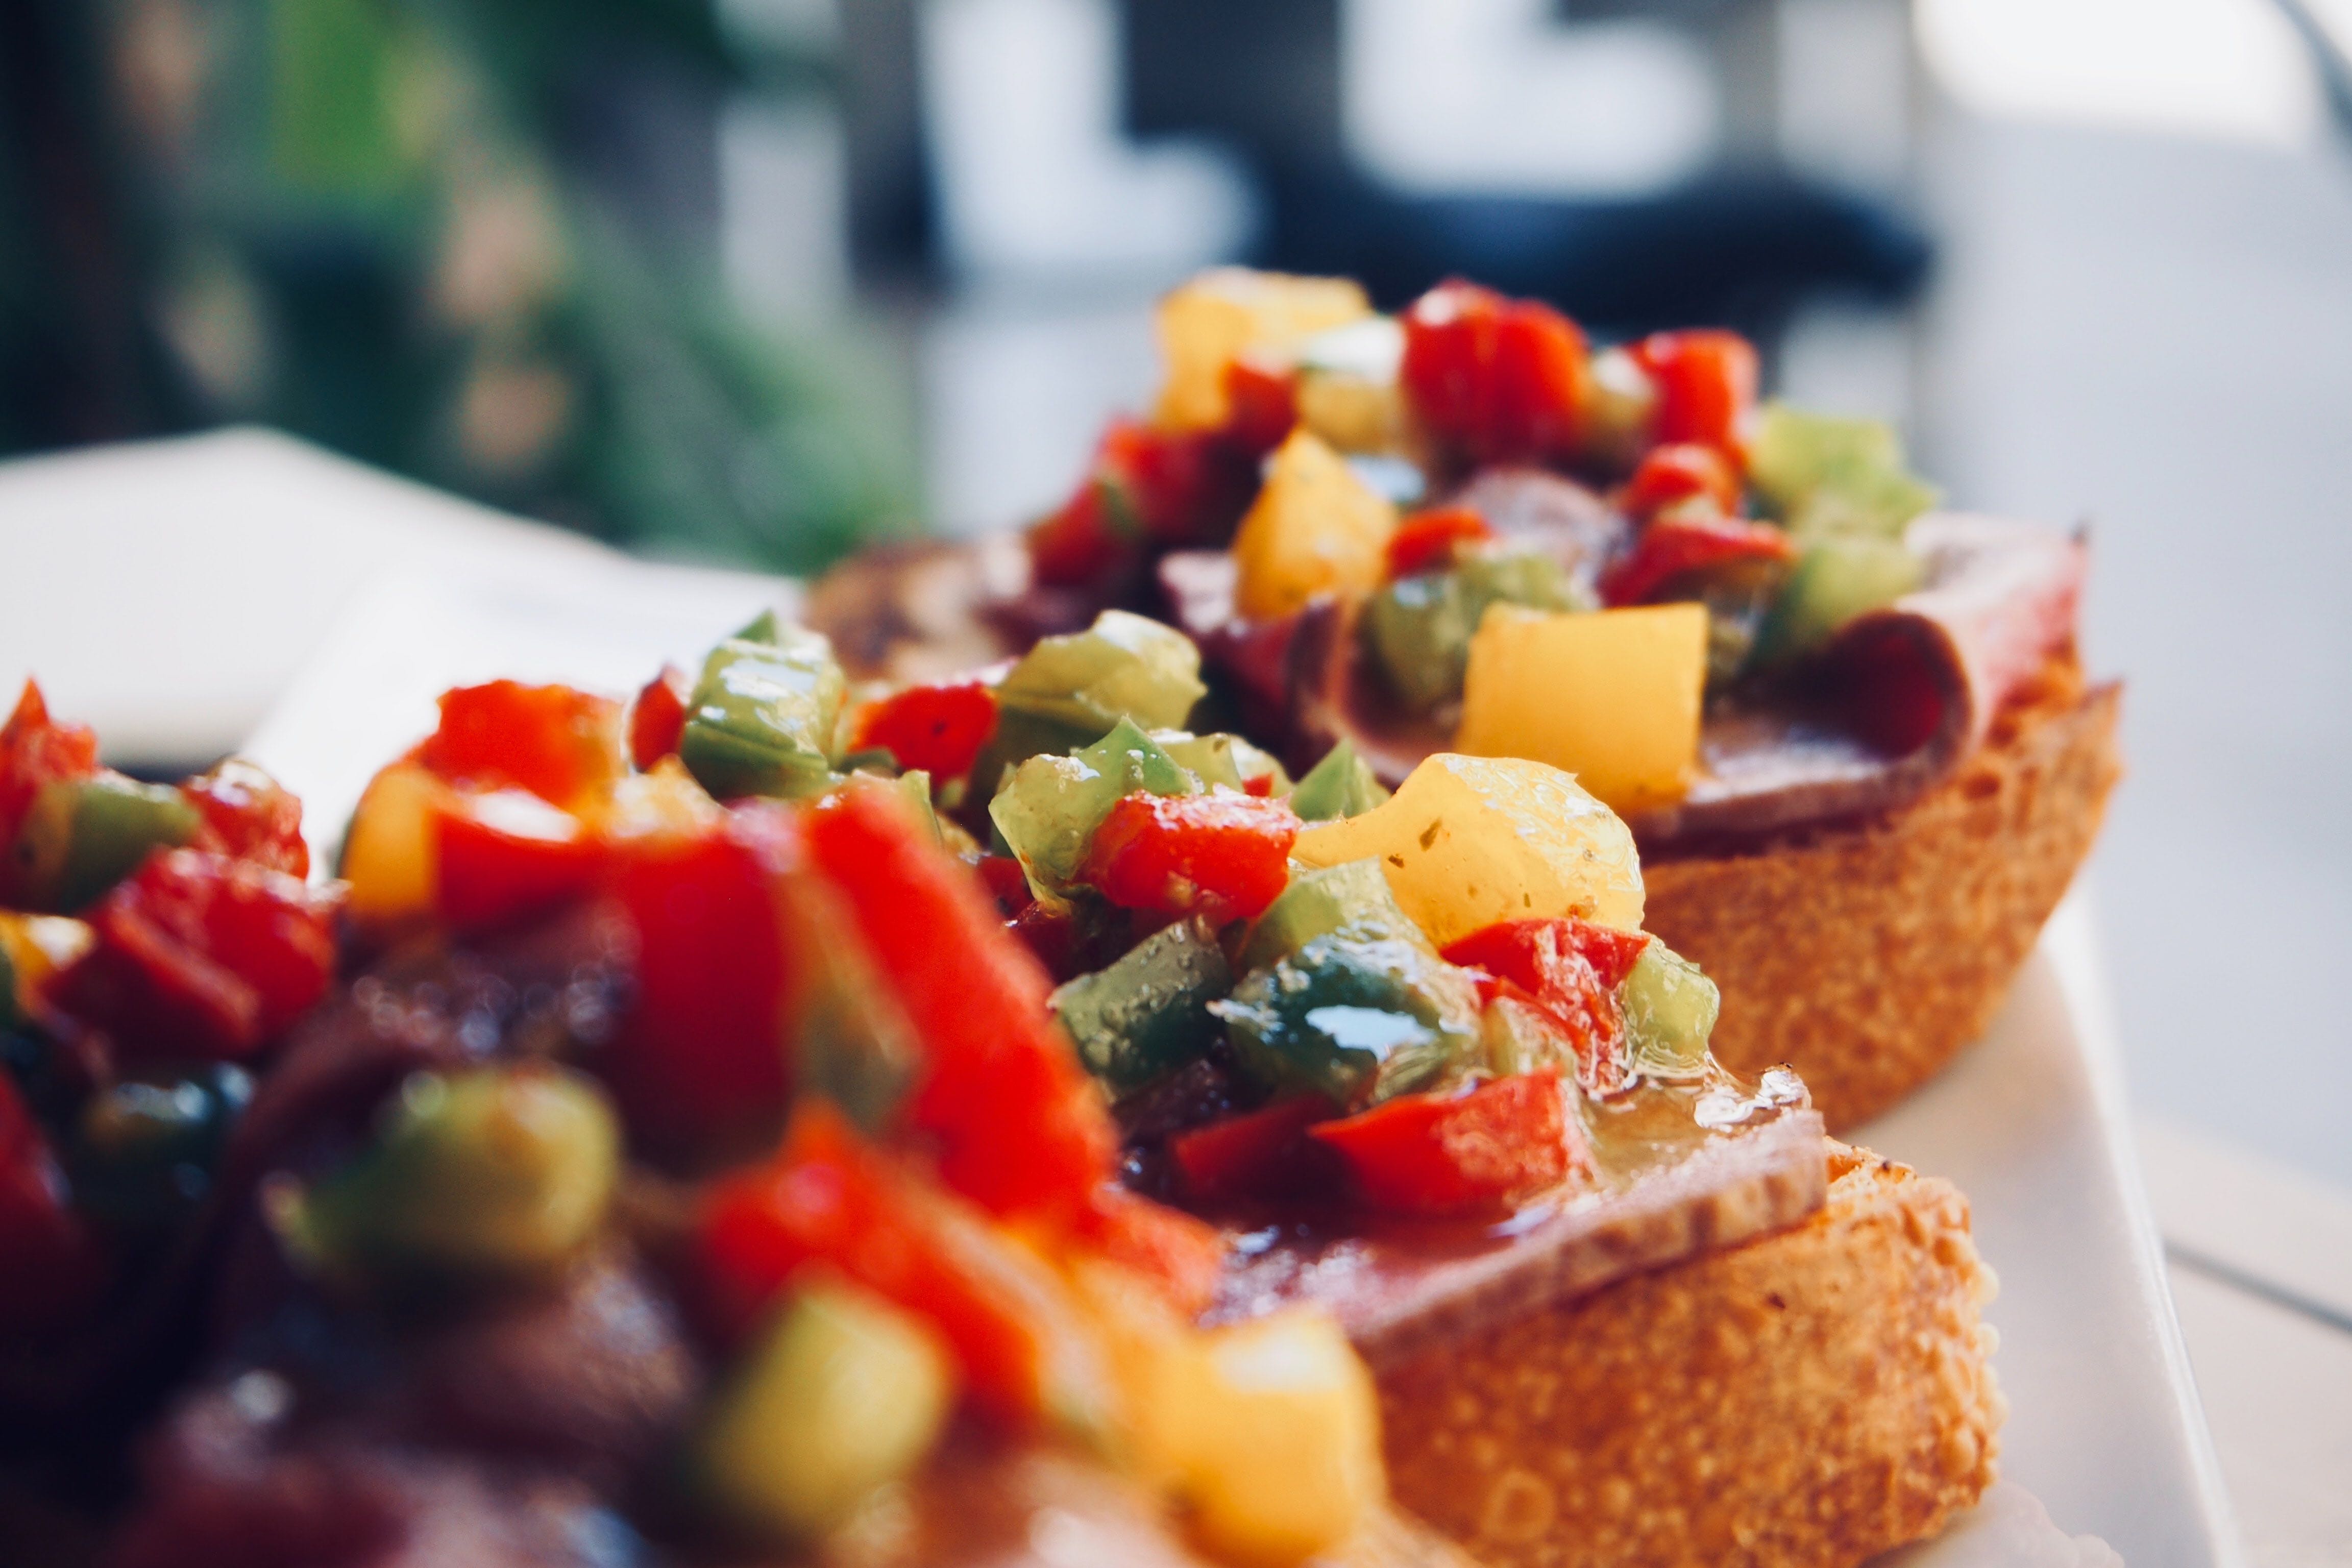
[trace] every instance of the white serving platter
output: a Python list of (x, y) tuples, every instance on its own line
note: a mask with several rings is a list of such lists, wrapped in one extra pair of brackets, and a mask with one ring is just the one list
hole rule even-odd
[[(2236, 1568), (2242, 1563), (2165, 1282), (2160, 1248), (2137, 1168), (2089, 906), (2077, 897), (2054, 918), (1989, 1037), (1906, 1105), (1862, 1131), (1857, 1142), (1957, 1183), (1971, 1196), (1979, 1243), (2003, 1282), (1990, 1316), (2002, 1336), (1996, 1366), (2009, 1401), (2000, 1485), (1983, 1507), (1937, 1541), (1892, 1555), (1884, 1568), (2092, 1568), (2121, 1559), (2137, 1568)], [(791, 589), (775, 579), (658, 573), (601, 556), (475, 579), (394, 574), (352, 601), (315, 658), (250, 741), (247, 752), (305, 798), (313, 846), (331, 847), (370, 773), (432, 728), (434, 698), (447, 686), (505, 676), (629, 692), (667, 659), (692, 668), (709, 644), (768, 606), (790, 610)]]

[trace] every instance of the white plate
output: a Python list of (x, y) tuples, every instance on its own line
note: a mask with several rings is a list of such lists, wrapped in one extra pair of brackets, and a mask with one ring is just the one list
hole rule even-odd
[[(1857, 1139), (1886, 1154), (1954, 1180), (1971, 1196), (1979, 1243), (2003, 1282), (1990, 1316), (2002, 1335), (1996, 1364), (2011, 1412), (2002, 1437), (2004, 1482), (1982, 1510), (1938, 1542), (1887, 1559), (1906, 1568), (2088, 1568), (2113, 1556), (2069, 1535), (2101, 1537), (2136, 1568), (2235, 1568), (2241, 1562), (2206, 1430), (2193, 1391), (2125, 1119), (2118, 1065), (2087, 906), (2072, 900), (2053, 921), (1990, 1035), (1935, 1083)], [(396, 577), (362, 597), (252, 742), (249, 752), (305, 798), (313, 845), (331, 846), (369, 773), (431, 729), (434, 696), (449, 685), (505, 676), (567, 681), (624, 694), (668, 659), (692, 668), (707, 646), (784, 595), (775, 580), (696, 574), (688, 578), (590, 560), (491, 586)]]

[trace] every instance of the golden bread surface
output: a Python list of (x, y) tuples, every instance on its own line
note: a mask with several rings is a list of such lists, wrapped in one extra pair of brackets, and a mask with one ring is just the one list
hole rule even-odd
[(1948, 1184), (1832, 1142), (1828, 1205), (1801, 1226), (1570, 1299), (1379, 1371), (1387, 1459), (1397, 1500), (1495, 1568), (1843, 1568), (1934, 1532), (1991, 1484), (2002, 1405), (1989, 1363), (1995, 1337), (1979, 1315), (1996, 1288), (1971, 1241), (1967, 1201)]
[(2039, 932), (2092, 846), (2121, 764), (2115, 741), (2121, 691), (2113, 684), (2086, 688), (2072, 653), (2058, 657), (1998, 715), (1985, 743), (1930, 794), (1875, 822), (1805, 832), (1752, 850), (1645, 862), (1646, 928), (1705, 970), (1725, 998), (1711, 1049), (1734, 1070), (1750, 1075), (1781, 1062), (1797, 1068), (1832, 1133), (1853, 1127), (1904, 1098), (1987, 1028)]

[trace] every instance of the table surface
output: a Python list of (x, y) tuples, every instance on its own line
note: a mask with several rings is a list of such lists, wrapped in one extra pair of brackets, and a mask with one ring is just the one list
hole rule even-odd
[[(96, 722), (117, 754), (131, 761), (195, 763), (233, 746), (286, 690), (362, 587), (402, 573), (509, 584), (523, 605), (535, 570), (627, 569), (643, 584), (650, 613), (677, 615), (689, 605), (790, 602), (785, 582), (629, 563), (592, 544), (383, 478), (272, 435), (231, 434), (0, 466), (0, 547), (12, 567), (0, 580), (0, 673), (37, 668), (62, 711)], [(2189, 1124), (2143, 1118), (2139, 1144), (2179, 1314), (2225, 1477), (2253, 1563), (2268, 1568), (2352, 1561), (2352, 1192), (2272, 1163)]]

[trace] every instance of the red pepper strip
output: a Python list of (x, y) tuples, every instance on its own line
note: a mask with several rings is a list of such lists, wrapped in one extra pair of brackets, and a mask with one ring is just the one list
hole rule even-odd
[(992, 692), (978, 680), (967, 680), (911, 686), (863, 710), (853, 749), (884, 748), (890, 752), (902, 770), (926, 769), (937, 783), (967, 774), (995, 730), (999, 709)]
[(1580, 1080), (1594, 1092), (1606, 1093), (1622, 1085), (1626, 1071), (1622, 1058), (1623, 1017), (1616, 992), (1649, 939), (1643, 933), (1618, 931), (1570, 916), (1503, 921), (1472, 933), (1443, 950), (1448, 963), (1479, 971), (1518, 988), (1562, 1030), (1577, 1055)]
[(1171, 1305), (1189, 1319), (1206, 1310), (1217, 1294), (1225, 1250), (1223, 1236), (1216, 1228), (1194, 1217), (1138, 1195), (1114, 1183), (1099, 1187), (1080, 1218), (1076, 1234), (1101, 1255), (1159, 1285)]
[(623, 772), (619, 742), (619, 704), (565, 686), (527, 686), (509, 679), (446, 691), (440, 699), (441, 724), (421, 749), (423, 764), (449, 782), (487, 789), (517, 785), (562, 806), (612, 783)]
[(1714, 447), (1740, 462), (1747, 418), (1755, 403), (1758, 381), (1758, 361), (1755, 348), (1738, 333), (1720, 330), (1692, 330), (1655, 333), (1633, 345), (1633, 356), (1653, 377), (1660, 393), (1653, 436), (1657, 443), (1695, 443)]
[(1459, 545), (1494, 539), (1495, 531), (1483, 516), (1473, 509), (1455, 507), (1424, 510), (1404, 518), (1391, 535), (1386, 547), (1387, 576), (1392, 580), (1451, 566)]
[[(37, 683), (28, 679), (5, 728), (0, 728), (0, 851), (14, 845), (37, 795), (49, 783), (89, 777), (98, 772), (97, 738), (89, 727), (54, 723)], [(16, 854), (0, 852), (0, 906), (24, 908), (33, 900), (33, 892), (21, 885), (24, 871)]]
[(628, 1125), (638, 1140), (667, 1154), (700, 1152), (772, 1128), (791, 1092), (791, 1070), (781, 1031), (789, 962), (774, 883), (794, 861), (795, 820), (780, 807), (763, 806), (733, 811), (709, 835), (650, 838), (633, 847), (618, 868), (614, 889), (638, 933), (637, 1004), (601, 1063)]
[(1229, 413), (1222, 432), (1232, 444), (1252, 457), (1262, 458), (1280, 446), (1297, 423), (1297, 378), (1295, 371), (1261, 363), (1245, 355), (1227, 363), (1223, 378)]
[(1541, 302), (1513, 300), (1456, 279), (1439, 285), (1417, 300), (1403, 315), (1404, 346), (1399, 379), (1415, 422), (1455, 467), (1559, 459), (1574, 455), (1590, 373), (1586, 340), (1573, 321)]
[(1719, 449), (1691, 442), (1656, 446), (1644, 455), (1619, 497), (1622, 509), (1637, 519), (1646, 519), (1676, 503), (1703, 496), (1727, 516), (1738, 511), (1741, 487), (1740, 477)]
[(151, 855), (135, 875), (116, 886), (88, 916), (96, 940), (91, 949), (58, 977), (53, 995), (63, 1011), (107, 1032), (125, 1058), (234, 1058), (250, 1056), (286, 1029), (325, 994), (336, 954), (328, 906), (291, 876), (209, 851), (179, 849)]
[(1632, 552), (1612, 562), (1602, 573), (1599, 585), (1604, 601), (1612, 607), (1643, 603), (1685, 574), (1738, 562), (1792, 560), (1797, 549), (1788, 533), (1771, 525), (1720, 515), (1704, 501), (1679, 505), (1649, 521)]
[(933, 1323), (952, 1350), (973, 1404), (1002, 1421), (1024, 1426), (1038, 1416), (1049, 1382), (1060, 1308), (1043, 1269), (994, 1234), (985, 1221), (923, 1186), (862, 1139), (827, 1101), (811, 1097), (797, 1110), (772, 1161), (717, 1184), (702, 1216), (698, 1250), (712, 1309), (730, 1335), (743, 1336), (802, 1269), (824, 1265)]
[(686, 674), (675, 666), (666, 663), (656, 676), (639, 690), (628, 713), (628, 742), (631, 760), (640, 771), (650, 771), (660, 759), (677, 752), (687, 717), (690, 686)]
[(1321, 1122), (1308, 1135), (1340, 1153), (1364, 1203), (1389, 1212), (1429, 1217), (1462, 1216), (1506, 1211), (1591, 1167), (1583, 1139), (1566, 1113), (1558, 1068), (1547, 1068), (1536, 1072), (1487, 1081), (1462, 1092), (1402, 1095), (1346, 1120)]
[(1034, 956), (1008, 931), (975, 879), (884, 786), (853, 784), (806, 815), (808, 847), (814, 863), (845, 896), (882, 977), (895, 991), (925, 1051), (926, 1068), (908, 1106), (910, 1124), (936, 1141), (946, 1184), (997, 1214), (1074, 1215), (1112, 1171), (1117, 1141), (1106, 1107), (1046, 1007), (1051, 982)]
[(0, 1337), (13, 1337), (60, 1327), (89, 1310), (103, 1284), (102, 1258), (91, 1235), (67, 1204), (64, 1178), (44, 1136), (10, 1076), (0, 1070), (0, 1277), (8, 1282), (0, 1291)]
[(468, 935), (550, 912), (591, 893), (611, 865), (614, 854), (576, 817), (522, 790), (501, 790), (484, 795), (461, 795), (436, 815), (436, 900), (439, 915), (455, 931)]
[(1184, 1195), (1198, 1203), (1217, 1204), (1248, 1197), (1282, 1195), (1321, 1185), (1320, 1148), (1306, 1136), (1311, 1125), (1333, 1119), (1333, 1106), (1320, 1096), (1304, 1094), (1176, 1134), (1168, 1146), (1183, 1182)]
[(234, 758), (181, 784), (182, 795), (202, 813), (207, 832), (197, 845), (298, 878), (308, 876), (310, 857), (301, 834), (302, 803), (256, 764)]
[(1286, 802), (1223, 791), (1192, 796), (1127, 795), (1116, 803), (1095, 834), (1080, 877), (1118, 907), (1170, 913), (1202, 912), (1219, 921), (1255, 918), (1287, 886), (1287, 859), (1301, 826)]

